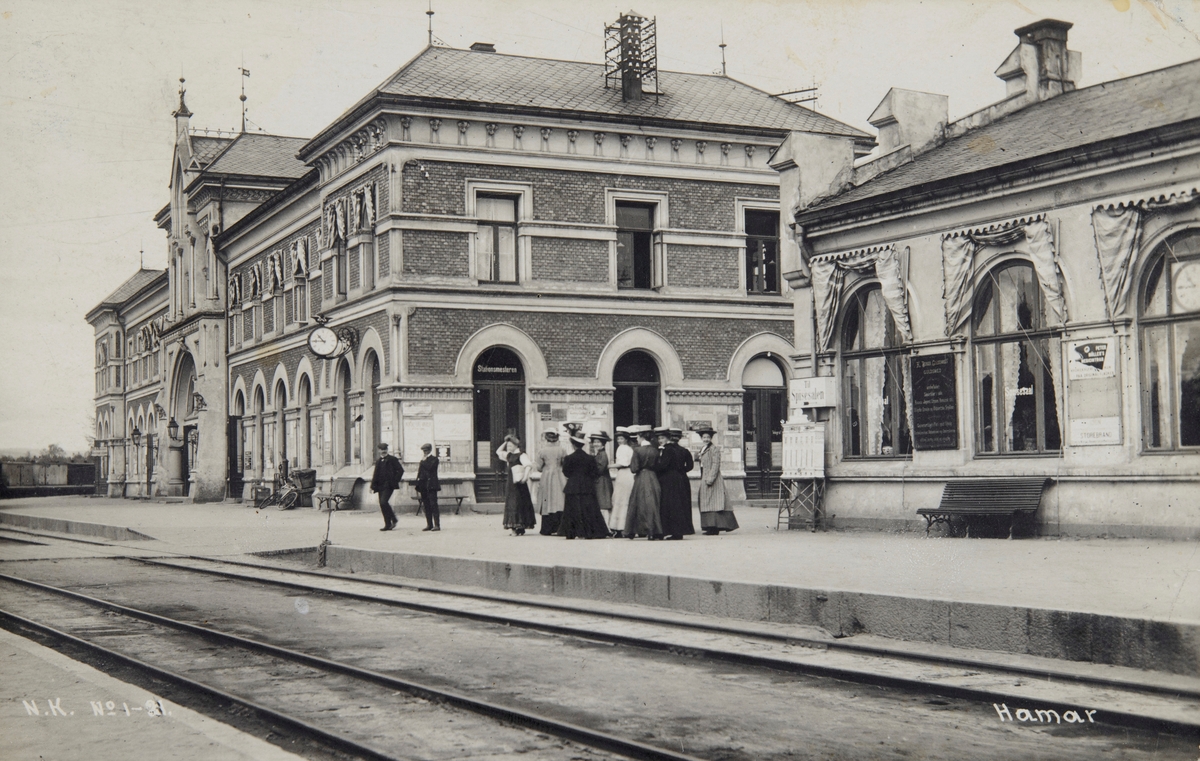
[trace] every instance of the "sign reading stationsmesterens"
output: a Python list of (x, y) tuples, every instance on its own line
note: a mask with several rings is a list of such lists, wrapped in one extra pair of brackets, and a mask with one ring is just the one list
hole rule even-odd
[(955, 359), (953, 353), (911, 357), (911, 366), (913, 402), (913, 445), (916, 450), (958, 449), (957, 406)]

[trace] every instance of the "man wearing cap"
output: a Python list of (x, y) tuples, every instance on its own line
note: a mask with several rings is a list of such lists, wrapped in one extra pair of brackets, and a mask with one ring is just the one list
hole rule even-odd
[(438, 503), (438, 493), (440, 486), (438, 475), (438, 458), (432, 454), (432, 445), (427, 443), (422, 445), (421, 449), (425, 456), (420, 462), (415, 487), (424, 508), (427, 525), (423, 531), (440, 531), (440, 513)]
[(658, 475), (661, 493), (660, 510), (663, 532), (670, 540), (681, 540), (683, 536), (695, 533), (692, 521), (690, 486), (687, 475), (693, 466), (691, 454), (672, 441), (671, 429), (662, 427), (654, 430), (659, 448), (659, 456), (653, 468)]
[(372, 491), (378, 494), (381, 513), (383, 514), (385, 525), (380, 531), (390, 531), (397, 525), (397, 519), (390, 505), (390, 497), (395, 490), (399, 488), (404, 471), (403, 467), (398, 458), (388, 454), (388, 443), (380, 443), (378, 447), (379, 457), (375, 465), (370, 487)]

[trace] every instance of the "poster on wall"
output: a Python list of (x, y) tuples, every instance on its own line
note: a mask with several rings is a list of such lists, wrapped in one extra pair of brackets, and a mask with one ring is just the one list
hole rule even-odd
[(405, 462), (419, 462), (422, 456), (421, 445), (428, 443), (432, 445), (434, 441), (434, 422), (432, 418), (406, 418), (403, 422), (403, 454)]
[(444, 441), (464, 441), (472, 439), (472, 416), (468, 414), (434, 414), (433, 419), (434, 430), (437, 439)]
[(1115, 377), (1117, 353), (1115, 336), (1102, 337), (1067, 342), (1067, 357), (1068, 377), (1070, 381)]
[(956, 376), (955, 371), (955, 357), (952, 353), (912, 357), (910, 362), (912, 382), (913, 426), (913, 445), (916, 450), (958, 449)]

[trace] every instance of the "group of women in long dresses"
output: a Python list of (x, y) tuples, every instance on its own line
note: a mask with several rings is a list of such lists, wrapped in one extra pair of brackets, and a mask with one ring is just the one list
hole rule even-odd
[[(518, 438), (507, 435), (496, 456), (507, 463), (511, 483), (505, 500), (504, 527), (517, 537), (536, 526), (535, 514), (541, 516), (541, 534), (562, 536), (570, 539), (616, 537), (678, 540), (695, 533), (692, 518), (692, 497), (688, 474), (699, 464), (700, 480), (698, 495), (702, 531), (710, 536), (739, 527), (728, 505), (720, 469), (721, 451), (713, 442), (714, 430), (699, 430), (703, 445), (697, 459), (681, 444), (682, 430), (641, 426), (616, 428), (616, 448), (611, 466), (607, 452), (608, 434), (602, 431), (585, 436), (577, 427), (569, 428), (570, 454), (559, 443), (558, 431), (545, 431), (545, 443), (532, 458), (522, 450)], [(532, 500), (529, 485), (531, 473), (540, 472), (537, 503)]]

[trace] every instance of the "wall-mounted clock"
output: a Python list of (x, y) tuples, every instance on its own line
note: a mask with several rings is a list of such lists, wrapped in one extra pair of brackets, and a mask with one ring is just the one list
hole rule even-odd
[(343, 343), (332, 329), (322, 325), (315, 328), (310, 332), (308, 339), (308, 346), (313, 353), (320, 357), (326, 358), (338, 355), (343, 351)]
[(1200, 261), (1192, 261), (1179, 266), (1173, 274), (1173, 301), (1174, 311), (1200, 311)]

